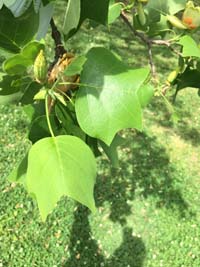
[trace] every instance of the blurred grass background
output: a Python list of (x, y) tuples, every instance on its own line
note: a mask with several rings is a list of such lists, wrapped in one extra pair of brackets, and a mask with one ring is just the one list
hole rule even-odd
[[(22, 186), (8, 183), (6, 177), (15, 165), (24, 155), (28, 144), (26, 135), (28, 126), (28, 120), (19, 105), (0, 105), (0, 171), (1, 175), (0, 182), (0, 267), (30, 267), (34, 266), (43, 267), (139, 267), (200, 267), (200, 210), (200, 156), (199, 152), (200, 144), (200, 100), (195, 90), (189, 88), (181, 91), (175, 104), (176, 113), (180, 119), (176, 122), (172, 120), (163, 100), (156, 97), (144, 112), (144, 130), (141, 134), (133, 130), (127, 130), (122, 133), (127, 139), (126, 144), (119, 149), (120, 165), (119, 170), (112, 170), (105, 156), (98, 160), (99, 169), (95, 191), (95, 197), (98, 210), (95, 215), (91, 215), (86, 208), (67, 198), (61, 199), (53, 213), (49, 216), (46, 223), (41, 222), (37, 207), (33, 201), (28, 197)], [(83, 28), (67, 45), (68, 50), (78, 53), (84, 53), (93, 46), (101, 45), (120, 55), (125, 62), (134, 67), (146, 66), (148, 62), (146, 49), (131, 36), (126, 27), (118, 21), (108, 29), (101, 27), (92, 29), (86, 22)], [(154, 48), (154, 60), (163, 81), (176, 64), (176, 60), (166, 48)], [(53, 53), (52, 43), (49, 37), (49, 56)]]

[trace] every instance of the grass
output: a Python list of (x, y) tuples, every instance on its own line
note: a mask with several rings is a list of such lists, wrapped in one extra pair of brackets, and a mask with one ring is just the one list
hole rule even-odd
[[(0, 168), (1, 177), (0, 182), (0, 267), (57, 267), (150, 267), (200, 267), (200, 252), (199, 248), (200, 236), (200, 213), (199, 209), (200, 197), (200, 156), (199, 152), (200, 144), (200, 137), (199, 98), (194, 90), (188, 89), (181, 92), (174, 107), (179, 118), (176, 122), (171, 119), (162, 99), (155, 99), (144, 112), (144, 130), (141, 134), (133, 130), (128, 130), (121, 133), (128, 141), (119, 149), (120, 165), (119, 170), (112, 170), (105, 156), (98, 161), (99, 169), (95, 191), (97, 210), (96, 215), (91, 215), (86, 208), (67, 198), (62, 198), (54, 212), (49, 215), (46, 223), (41, 222), (36, 204), (27, 195), (26, 191), (19, 185), (7, 183), (6, 177), (25, 152), (28, 144), (26, 136), (28, 122), (20, 106), (12, 105), (1, 105), (0, 110), (0, 151), (1, 155)], [(127, 30), (120, 25), (116, 24), (111, 28), (112, 36), (108, 35), (105, 29), (99, 34), (96, 28), (93, 36), (86, 26), (78, 36), (70, 41), (69, 46), (79, 53), (95, 45), (104, 45), (118, 54), (129, 64), (133, 66), (143, 66), (147, 64), (146, 49), (135, 40), (131, 40)], [(164, 80), (170, 68), (175, 62), (171, 54), (164, 49), (158, 49), (154, 51), (155, 59)]]

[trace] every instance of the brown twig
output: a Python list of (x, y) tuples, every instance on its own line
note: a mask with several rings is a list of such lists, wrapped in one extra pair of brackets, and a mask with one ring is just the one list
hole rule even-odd
[(61, 35), (56, 25), (55, 24), (53, 17), (50, 22), (52, 33), (52, 37), (55, 43), (55, 60), (53, 61), (57, 62), (58, 58), (62, 56), (63, 54), (67, 52), (64, 47), (62, 42)]
[(181, 54), (179, 51), (174, 48), (169, 40), (161, 40), (151, 39), (147, 37), (144, 33), (138, 31), (133, 27), (124, 11), (122, 11), (120, 15), (122, 19), (128, 27), (134, 36), (138, 38), (147, 46), (148, 50), (149, 63), (151, 70), (152, 76), (154, 80), (155, 83), (157, 79), (156, 69), (155, 65), (153, 61), (152, 46), (155, 45), (159, 45), (168, 47), (171, 51), (180, 56)]
[(145, 43), (148, 49), (149, 63), (151, 70), (152, 76), (154, 80), (154, 83), (156, 80), (156, 69), (153, 61), (152, 48), (152, 44), (153, 44), (150, 39), (146, 37), (146, 35), (142, 33), (137, 31), (131, 24), (124, 11), (122, 11), (120, 16), (125, 23), (133, 34), (133, 35), (137, 37), (144, 43)]

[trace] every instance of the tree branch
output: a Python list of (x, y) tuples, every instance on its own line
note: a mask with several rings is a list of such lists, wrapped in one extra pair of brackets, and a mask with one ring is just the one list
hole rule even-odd
[(50, 22), (51, 27), (52, 31), (52, 37), (55, 43), (55, 61), (57, 61), (59, 57), (63, 55), (63, 54), (67, 52), (64, 47), (62, 42), (61, 35), (56, 25), (55, 24), (53, 17)]
[(147, 46), (148, 50), (149, 62), (151, 69), (152, 76), (156, 82), (157, 73), (156, 75), (156, 68), (153, 61), (152, 48), (153, 45), (160, 45), (168, 47), (171, 51), (180, 56), (181, 54), (181, 53), (171, 46), (171, 42), (168, 40), (157, 40), (148, 38), (144, 33), (140, 32), (137, 31), (132, 25), (126, 15), (124, 11), (122, 11), (120, 15), (122, 19), (128, 27), (134, 36), (138, 38)]
[(148, 50), (149, 63), (151, 70), (152, 76), (155, 82), (156, 80), (156, 69), (153, 61), (152, 48), (152, 41), (148, 38), (143, 33), (139, 32), (132, 26), (127, 17), (124, 11), (122, 11), (120, 15), (122, 19), (128, 27), (134, 36), (138, 37), (143, 43), (147, 46)]

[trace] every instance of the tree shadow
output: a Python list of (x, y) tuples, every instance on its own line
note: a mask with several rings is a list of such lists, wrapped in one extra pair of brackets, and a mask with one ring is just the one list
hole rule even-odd
[(126, 224), (126, 217), (131, 214), (131, 206), (128, 202), (134, 200), (135, 196), (135, 192), (139, 190), (140, 194), (143, 198), (154, 197), (157, 207), (165, 207), (174, 211), (181, 217), (185, 217), (192, 214), (187, 202), (184, 199), (181, 192), (182, 178), (179, 173), (170, 162), (169, 156), (167, 154), (164, 147), (158, 143), (157, 139), (144, 133), (139, 133), (139, 134), (129, 137), (128, 144), (130, 149), (124, 148), (124, 159), (120, 163), (121, 170), (112, 173), (112, 178), (107, 175), (97, 180), (96, 193), (96, 198), (97, 206), (102, 206), (104, 201), (108, 201), (111, 203), (110, 218), (113, 222), (119, 222), (123, 225)]
[(153, 101), (149, 106), (149, 110), (152, 112), (156, 111), (154, 110), (159, 110), (160, 115), (158, 116), (151, 116), (153, 121), (154, 121), (161, 126), (169, 129), (173, 129), (173, 132), (177, 134), (182, 139), (194, 146), (200, 145), (200, 130), (199, 128), (192, 125), (192, 121), (194, 120), (194, 113), (192, 113), (192, 109), (186, 109), (185, 106), (185, 102), (180, 99), (176, 101), (174, 105), (175, 111), (178, 116), (178, 118), (176, 122), (174, 122), (169, 111), (166, 106), (167, 105), (163, 105), (163, 101)]
[(153, 197), (156, 204), (156, 208), (165, 208), (171, 210), (175, 216), (182, 217), (194, 216), (188, 204), (184, 199), (181, 192), (181, 188), (182, 178), (170, 162), (169, 157), (163, 146), (157, 141), (156, 137), (149, 136), (145, 133), (134, 134), (129, 134), (128, 143), (126, 147), (122, 148), (123, 154), (123, 158), (120, 162), (121, 170), (107, 171), (109, 164), (106, 160), (100, 160), (100, 169), (108, 167), (103, 176), (98, 175), (95, 191), (96, 206), (100, 208), (103, 207), (105, 202), (108, 202), (110, 206), (109, 215), (109, 219), (113, 222), (121, 224), (121, 228), (123, 233), (123, 241), (109, 258), (105, 257), (98, 243), (94, 238), (92, 234), (88, 219), (89, 212), (87, 208), (80, 206), (74, 214), (74, 221), (71, 232), (70, 245), (69, 247), (70, 257), (63, 267), (95, 266), (99, 267), (104, 266), (108, 267), (117, 266), (122, 267), (126, 266), (135, 267), (142, 267), (145, 257), (145, 245), (141, 239), (132, 235), (132, 229), (127, 226), (127, 217), (132, 214), (133, 205), (133, 201), (138, 193), (143, 199)]
[(88, 218), (89, 212), (85, 207), (79, 205), (77, 209), (74, 214), (74, 222), (72, 226), (71, 232), (70, 245), (69, 244), (70, 258), (64, 263), (63, 267), (81, 267), (85, 266), (90, 267), (122, 267), (126, 266), (133, 267), (144, 267), (143, 262), (145, 258), (145, 247), (143, 242), (140, 238), (132, 236), (132, 229), (128, 227), (123, 228), (123, 238), (122, 242), (118, 248), (114, 252), (112, 256), (108, 258), (106, 258), (96, 240), (92, 236)]

